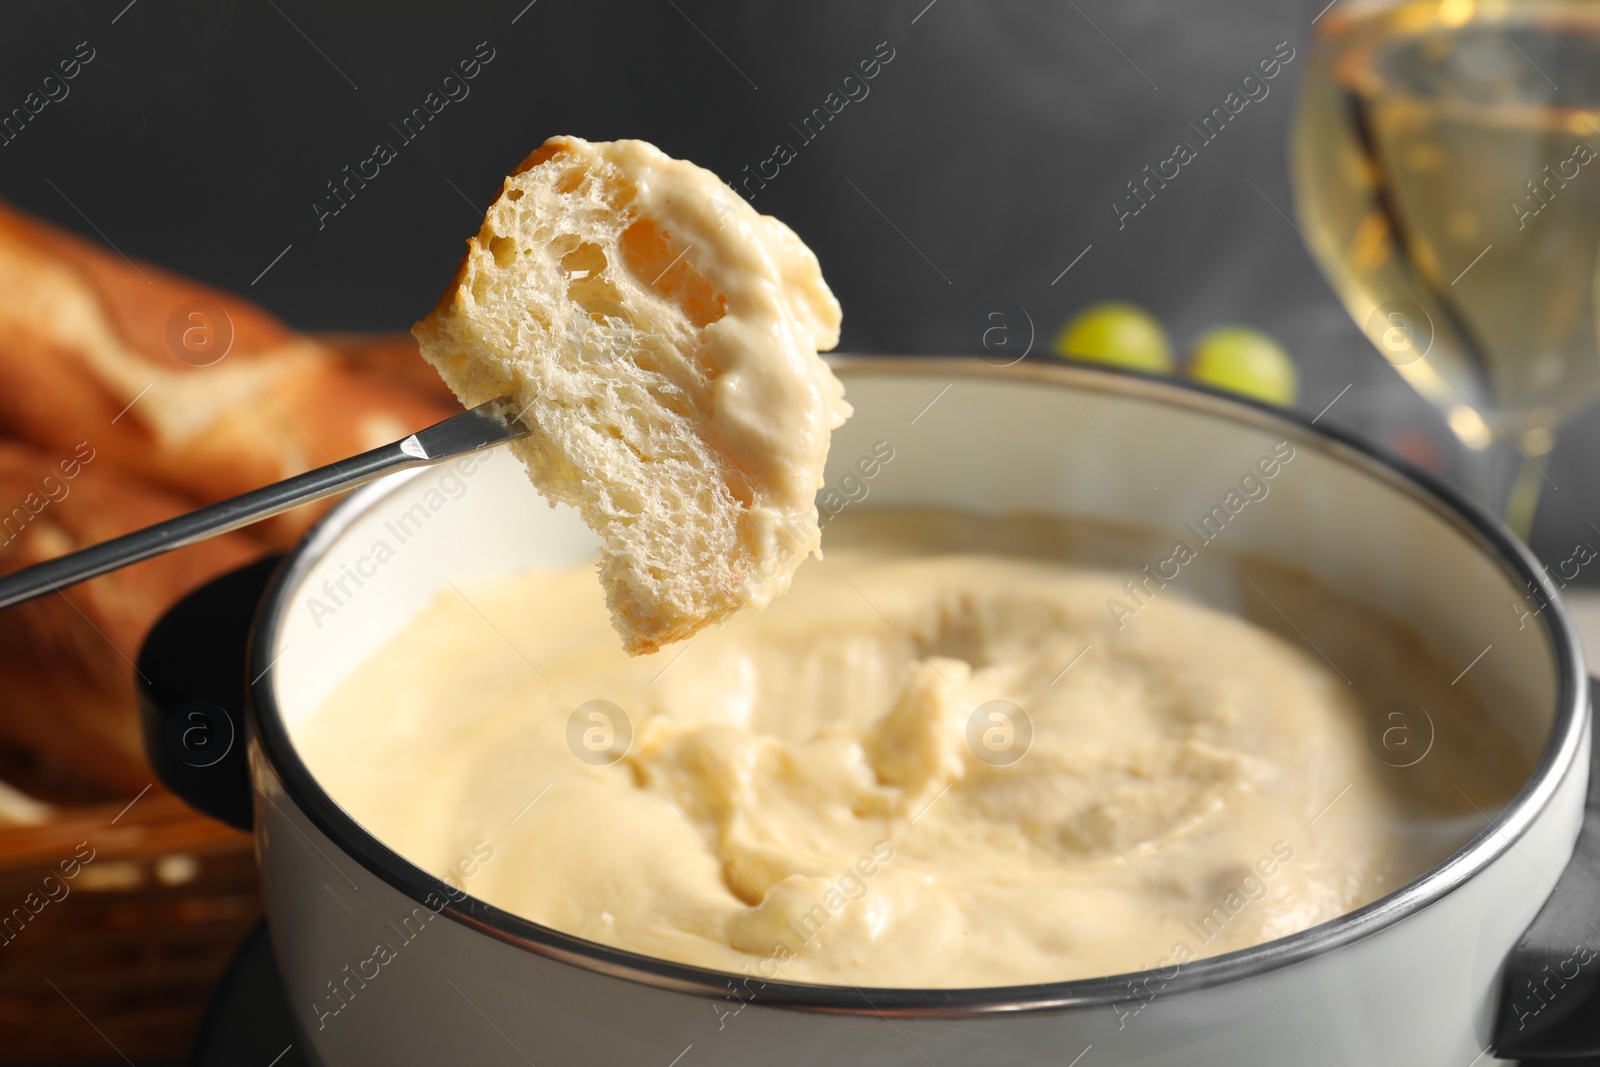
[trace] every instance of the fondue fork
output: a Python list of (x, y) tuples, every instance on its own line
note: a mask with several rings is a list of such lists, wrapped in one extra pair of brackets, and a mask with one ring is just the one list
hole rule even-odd
[(395, 442), (199, 509), (93, 546), (37, 564), (0, 578), (0, 610), (108, 572), (265, 519), (291, 509), (351, 490), (393, 472), (437, 463), (488, 448), (530, 434), (513, 400), (503, 395)]

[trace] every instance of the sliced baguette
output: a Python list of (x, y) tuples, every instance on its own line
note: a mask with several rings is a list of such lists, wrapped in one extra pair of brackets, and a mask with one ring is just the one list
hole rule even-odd
[[(206, 503), (236, 495), (400, 438), (449, 415), (448, 402), (346, 367), (331, 349), (293, 332), (248, 302), (102, 248), (0, 203), (0, 435), (33, 442), (49, 452), (69, 454), (79, 442), (89, 441), (104, 460), (184, 496)], [(251, 533), (288, 547), (325, 508), (314, 504), (254, 527)], [(218, 351), (196, 351), (194, 344), (217, 343)]]
[(439, 305), (413, 330), (425, 358), (469, 407), (499, 395), (513, 396), (534, 433), (512, 446), (549, 502), (573, 505), (603, 540), (599, 571), (615, 627), (630, 654), (652, 653), (746, 606), (761, 606), (786, 589), (794, 570), (819, 544), (815, 504), (832, 431), (849, 415), (842, 387), (817, 353), (838, 343), (839, 309), (810, 250), (783, 223), (759, 214), (711, 173), (637, 141), (596, 143), (561, 136), (548, 141), (508, 177)]

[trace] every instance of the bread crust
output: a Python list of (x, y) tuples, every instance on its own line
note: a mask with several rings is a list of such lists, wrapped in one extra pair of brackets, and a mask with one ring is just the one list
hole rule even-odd
[(457, 409), (456, 398), (433, 367), (420, 358), (417, 340), (407, 330), (381, 333), (318, 332), (312, 335), (315, 340), (333, 350), (343, 366), (358, 375), (404, 388), (407, 392), (433, 399), (450, 411)]
[[(386, 443), (448, 416), (450, 405), (347, 366), (332, 350), (288, 329), (247, 301), (144, 264), (137, 265), (0, 204), (0, 289), (9, 295), (0, 304), (0, 433), (66, 451), (86, 439), (117, 464), (169, 489), (204, 502), (232, 496)], [(232, 343), (216, 362), (186, 350), (182, 340), (187, 311), (198, 307), (220, 333), (225, 322)], [(310, 507), (263, 525), (262, 532), (278, 544), (290, 543), (323, 509)]]

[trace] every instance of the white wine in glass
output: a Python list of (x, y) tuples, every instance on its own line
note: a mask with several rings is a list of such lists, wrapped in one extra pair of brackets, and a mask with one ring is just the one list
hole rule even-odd
[[(1590, 0), (1423, 0), (1385, 3), (1337, 2), (1319, 18), (1291, 146), (1291, 165), (1302, 228), (1325, 274), (1369, 339), (1417, 391), (1440, 408), (1453, 432), (1475, 458), (1476, 493), (1526, 539), (1558, 422), (1600, 399), (1600, 343), (1596, 315), (1597, 256), (1600, 252), (1600, 4)], [(1508, 458), (1516, 473), (1507, 491), (1493, 475), (1497, 458)]]

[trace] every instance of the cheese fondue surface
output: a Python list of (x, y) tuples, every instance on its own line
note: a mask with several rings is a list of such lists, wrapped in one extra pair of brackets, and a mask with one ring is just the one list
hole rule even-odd
[(1514, 747), (1413, 634), (1294, 575), (1208, 549), (1170, 586), (1134, 585), (1142, 535), (1039, 518), (848, 510), (829, 526), (827, 557), (800, 570), (788, 595), (655, 655), (630, 659), (619, 648), (590, 565), (448, 586), (296, 730), (296, 744), (319, 783), (367, 830), (413, 863), (488, 903), (567, 933), (632, 952), (772, 980), (891, 987), (973, 987), (1067, 980), (1172, 965), (1277, 938), (1334, 918), (1398, 888), (1471, 838), (1528, 774)]

